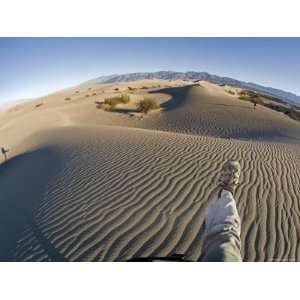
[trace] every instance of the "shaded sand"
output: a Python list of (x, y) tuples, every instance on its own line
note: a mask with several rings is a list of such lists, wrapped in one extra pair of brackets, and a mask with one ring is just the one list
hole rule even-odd
[[(79, 98), (67, 103), (64, 98), (67, 93), (74, 94), (74, 90), (47, 96), (42, 106), (35, 108), (35, 103), (28, 103), (17, 110), (8, 113), (0, 119), (0, 137), (11, 149), (10, 160), (0, 165), (0, 184), (1, 194), (0, 259), (23, 261), (124, 261), (136, 256), (163, 256), (175, 253), (185, 253), (189, 259), (197, 261), (200, 257), (203, 238), (205, 206), (217, 197), (216, 180), (223, 162), (228, 159), (238, 159), (242, 167), (241, 183), (236, 192), (237, 205), (242, 221), (242, 235), (243, 257), (244, 261), (300, 260), (300, 152), (299, 148), (300, 124), (279, 113), (259, 106), (254, 110), (251, 104), (241, 101), (225, 92), (225, 88), (204, 82), (199, 86), (175, 87), (185, 83), (168, 83), (160, 81), (161, 89), (150, 91), (162, 104), (163, 110), (140, 119), (123, 112), (106, 112), (95, 107), (94, 100)], [(115, 87), (97, 86), (91, 88), (100, 92)], [(135, 91), (135, 98), (145, 94), (144, 90)], [(143, 86), (146, 82), (130, 83)]]

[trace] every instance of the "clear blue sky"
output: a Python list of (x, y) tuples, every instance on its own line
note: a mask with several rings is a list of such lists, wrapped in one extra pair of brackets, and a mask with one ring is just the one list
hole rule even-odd
[(78, 84), (84, 81), (103, 75), (118, 73), (166, 70), (183, 71), (205, 71), (222, 76), (228, 76), (236, 79), (253, 82), (293, 92), (300, 95), (300, 38), (0, 38), (0, 102), (35, 97)]

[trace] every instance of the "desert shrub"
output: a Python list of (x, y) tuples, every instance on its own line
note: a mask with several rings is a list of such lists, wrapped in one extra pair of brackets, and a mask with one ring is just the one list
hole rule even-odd
[(35, 108), (37, 108), (43, 105), (43, 103), (39, 103), (35, 105)]
[(78, 89), (76, 92), (75, 90), (75, 93), (79, 93)]
[(135, 88), (128, 86), (128, 90), (132, 91), (136, 89)]
[(253, 91), (243, 90), (238, 93), (239, 95), (238, 99), (251, 102), (251, 103), (255, 104), (264, 105), (265, 103), (261, 97)]
[(130, 96), (126, 94), (122, 94), (120, 95), (119, 95), (107, 98), (104, 100), (104, 104), (105, 104), (109, 105), (111, 109), (114, 109), (117, 105), (121, 103), (126, 104), (130, 102)]
[(293, 109), (289, 110), (286, 114), (291, 118), (297, 121), (300, 121), (300, 113), (299, 111), (291, 110)]
[(149, 111), (154, 110), (159, 108), (159, 106), (155, 100), (156, 99), (150, 98), (144, 98), (144, 99), (138, 102), (137, 105), (137, 110), (142, 113), (147, 114)]
[(244, 96), (248, 98), (258, 98), (257, 92), (256, 94), (255, 92), (248, 90), (243, 90), (239, 92), (239, 93), (240, 96)]
[(267, 103), (269, 104), (265, 104), (265, 107), (267, 107), (273, 110), (280, 112), (286, 112), (287, 108), (283, 106), (271, 103)]
[(141, 89), (148, 89), (148, 87), (146, 86), (142, 86)]
[(115, 91), (118, 91), (120, 89), (118, 88), (114, 88)]
[(113, 109), (120, 103), (119, 99), (115, 98), (107, 98), (104, 100), (104, 104), (107, 105), (109, 105), (110, 108)]
[(239, 95), (238, 99), (241, 100), (247, 101), (252, 103), (255, 104), (263, 105), (265, 104), (263, 100), (261, 98), (257, 97), (258, 98), (253, 98), (246, 96), (242, 96), (244, 95), (240, 96)]
[(72, 99), (69, 97), (67, 97), (63, 100), (68, 101)]
[(235, 92), (231, 90), (226, 90), (226, 92), (232, 95), (235, 95)]
[(271, 103), (267, 103), (269, 104), (265, 104), (264, 106), (269, 108), (278, 112), (281, 112), (285, 114), (291, 118), (295, 120), (300, 121), (300, 112), (292, 108), (289, 108), (285, 106)]
[(91, 95), (94, 96), (98, 94), (94, 93)]
[(246, 96), (245, 96), (242, 95), (237, 98), (240, 100), (249, 101), (249, 98)]
[(88, 90), (91, 90), (93, 88), (88, 88)]
[(90, 97), (90, 95), (88, 94), (86, 94), (85, 97)]
[(255, 99), (251, 99), (251, 102), (255, 104), (264, 105), (265, 104), (263, 100), (260, 98), (253, 98)]
[(120, 99), (121, 103), (126, 104), (130, 102), (130, 96), (126, 94), (121, 94)]

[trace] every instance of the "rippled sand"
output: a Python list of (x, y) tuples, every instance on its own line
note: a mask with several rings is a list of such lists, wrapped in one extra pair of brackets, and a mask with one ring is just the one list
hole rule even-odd
[[(208, 203), (216, 198), (217, 190), (216, 180), (222, 164), (226, 159), (238, 159), (242, 167), (241, 183), (236, 192), (237, 205), (242, 221), (242, 237), (243, 257), (244, 261), (300, 260), (299, 236), (300, 232), (300, 124), (284, 115), (260, 106), (254, 110), (252, 105), (226, 93), (225, 88), (204, 82), (199, 86), (188, 86), (183, 82), (167, 83), (160, 80), (161, 89), (153, 89), (151, 94), (161, 101), (162, 110), (143, 117), (122, 112), (106, 112), (95, 107), (95, 100), (113, 92), (113, 86), (93, 86), (77, 93), (73, 90), (65, 91), (22, 105), (1, 116), (0, 123), (0, 137), (11, 150), (8, 161), (0, 165), (1, 217), (0, 235), (1, 241), (0, 260), (36, 261), (124, 261), (137, 256), (162, 256), (183, 252), (191, 260), (197, 261), (201, 256), (205, 209)], [(92, 89), (98, 95), (85, 97)], [(139, 90), (133, 97), (150, 92)], [(156, 82), (130, 83), (137, 86)], [(127, 87), (128, 83), (119, 85), (120, 89)], [(63, 99), (69, 95), (72, 99), (68, 101)], [(34, 106), (42, 101), (40, 108)]]

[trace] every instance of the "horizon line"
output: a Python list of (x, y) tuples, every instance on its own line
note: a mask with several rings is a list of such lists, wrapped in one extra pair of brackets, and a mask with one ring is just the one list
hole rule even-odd
[(259, 85), (266, 88), (270, 88), (274, 89), (295, 95), (296, 97), (300, 97), (300, 94), (294, 92), (271, 86), (264, 85), (260, 83), (258, 83), (251, 81), (246, 81), (234, 78), (229, 76), (213, 74), (206, 71), (199, 71), (189, 70), (185, 71), (165, 70), (158, 70), (156, 71), (141, 71), (137, 72), (117, 73), (112, 73), (98, 76), (88, 80), (82, 81), (80, 83), (72, 85), (59, 89), (48, 92), (35, 97), (23, 98), (22, 98), (7, 100), (0, 101), (0, 108), (7, 105), (8, 106), (17, 102), (23, 102), (34, 100), (39, 98), (48, 96), (54, 93), (63, 91), (64, 90), (70, 89), (77, 86), (86, 84), (90, 81), (97, 79), (97, 78), (113, 76), (126, 75), (134, 74), (151, 73), (167, 72), (182, 73), (194, 72), (195, 73), (206, 73), (210, 75), (216, 76), (224, 78), (228, 78), (242, 82), (250, 84), (254, 84)]

